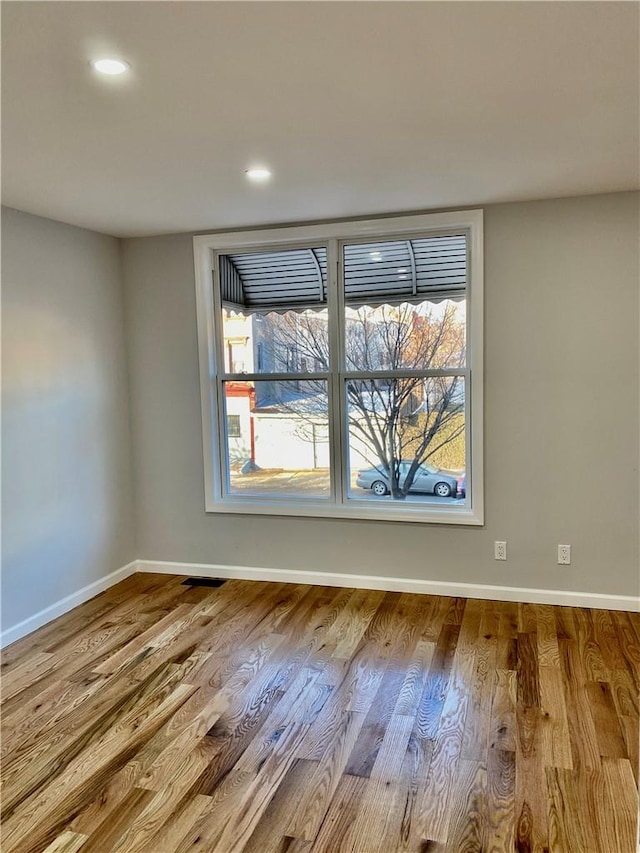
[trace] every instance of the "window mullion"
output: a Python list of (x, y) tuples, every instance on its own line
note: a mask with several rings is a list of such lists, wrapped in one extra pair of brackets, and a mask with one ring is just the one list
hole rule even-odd
[(291, 372), (271, 373), (267, 372), (259, 373), (224, 373), (220, 374), (220, 378), (226, 382), (275, 382), (300, 381), (329, 380), (331, 376), (330, 372), (322, 371), (324, 372)]
[(223, 498), (229, 491), (227, 468), (225, 461), (227, 449), (226, 426), (226, 402), (224, 396), (224, 388), (220, 376), (224, 368), (224, 333), (223, 329), (221, 289), (219, 274), (217, 253), (213, 253), (212, 281), (213, 301), (213, 342), (212, 363), (210, 367), (215, 403), (215, 410), (212, 417), (217, 420), (214, 460), (214, 482), (216, 482), (216, 492), (219, 498)]
[(340, 286), (338, 244), (336, 240), (328, 240), (327, 245), (327, 300), (328, 312), (329, 360), (331, 372), (329, 384), (330, 461), (332, 498), (336, 504), (343, 504), (344, 485), (343, 455), (342, 414), (343, 409), (340, 384), (341, 346), (340, 317)]
[(346, 396), (346, 339), (345, 298), (344, 241), (336, 241), (337, 261), (338, 295), (337, 320), (339, 339), (339, 358), (337, 364), (337, 374), (338, 394), (340, 405), (339, 427), (341, 439), (341, 447), (340, 466), (342, 474), (341, 493), (341, 501), (343, 505), (347, 505), (349, 500), (350, 476), (348, 404)]
[(217, 411), (216, 413), (218, 426), (217, 430), (218, 438), (218, 470), (219, 486), (220, 492), (223, 497), (227, 497), (230, 492), (229, 470), (226, 461), (228, 453), (227, 420), (227, 404), (223, 380), (219, 375), (215, 379), (215, 385), (217, 400)]

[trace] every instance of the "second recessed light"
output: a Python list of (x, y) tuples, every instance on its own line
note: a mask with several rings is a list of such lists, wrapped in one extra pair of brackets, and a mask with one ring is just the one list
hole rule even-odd
[(126, 73), (130, 67), (127, 63), (121, 60), (110, 58), (104, 58), (92, 61), (92, 65), (95, 70), (102, 74), (112, 76), (120, 75)]
[(263, 182), (268, 180), (272, 175), (271, 171), (264, 167), (253, 167), (245, 170), (245, 174), (248, 179), (254, 182)]

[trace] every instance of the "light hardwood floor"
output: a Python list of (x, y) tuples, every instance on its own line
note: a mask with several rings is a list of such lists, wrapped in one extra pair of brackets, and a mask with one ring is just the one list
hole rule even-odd
[(512, 851), (631, 853), (635, 851), (638, 769), (638, 670), (640, 663), (640, 620), (626, 613), (309, 586), (230, 581), (218, 588), (189, 588), (170, 575), (136, 575), (8, 648), (3, 656), (2, 776), (2, 853), (183, 853), (197, 851), (223, 853), (358, 853)]

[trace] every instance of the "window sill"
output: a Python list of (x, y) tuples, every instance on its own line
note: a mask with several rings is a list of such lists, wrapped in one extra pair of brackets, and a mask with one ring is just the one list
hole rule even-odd
[(384, 507), (379, 504), (374, 508), (366, 504), (354, 501), (346, 505), (331, 504), (327, 501), (308, 501), (300, 502), (278, 501), (256, 501), (227, 499), (206, 504), (206, 514), (249, 514), (256, 515), (351, 519), (357, 520), (403, 522), (473, 526), (482, 526), (484, 521), (482, 512), (464, 504), (454, 509), (449, 505), (444, 507), (418, 505), (415, 509), (406, 506), (399, 507), (395, 506)]

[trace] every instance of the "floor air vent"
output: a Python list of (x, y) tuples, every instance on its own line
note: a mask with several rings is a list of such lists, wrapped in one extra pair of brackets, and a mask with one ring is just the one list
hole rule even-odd
[(192, 586), (209, 587), (219, 587), (225, 583), (227, 579), (211, 578), (188, 578), (181, 583)]

